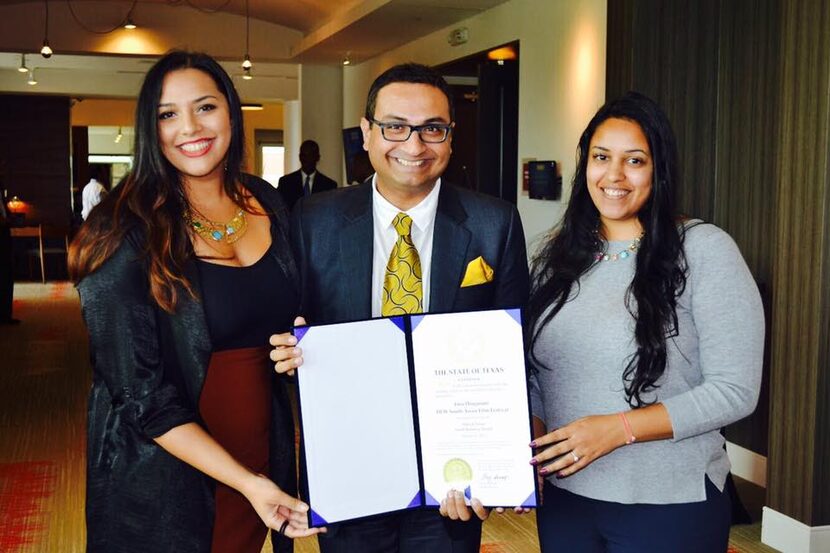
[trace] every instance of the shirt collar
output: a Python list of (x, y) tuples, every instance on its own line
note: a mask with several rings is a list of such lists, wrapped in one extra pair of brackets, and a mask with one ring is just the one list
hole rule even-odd
[[(438, 200), (441, 183), (441, 178), (439, 177), (430, 193), (420, 202), (408, 210), (403, 211), (412, 218), (414, 224), (420, 232), (425, 232), (434, 221), (437, 211)], [(375, 217), (385, 226), (391, 227), (395, 216), (402, 211), (383, 197), (377, 190), (377, 173), (372, 176), (373, 202), (373, 208)]]

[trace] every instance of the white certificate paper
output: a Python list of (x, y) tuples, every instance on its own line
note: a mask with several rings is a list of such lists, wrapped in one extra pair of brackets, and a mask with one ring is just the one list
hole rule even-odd
[(389, 319), (377, 319), (367, 321), (311, 327), (302, 335), (296, 330), (303, 352), (304, 364), (297, 372), (300, 410), (308, 488), (308, 499), (311, 505), (310, 522), (315, 526), (399, 510), (421, 505), (420, 482), (417, 460), (409, 375), (404, 332)]
[(305, 362), (298, 372), (298, 389), (311, 525), (316, 526), (417, 507), (437, 505), (450, 489), (460, 490), (488, 506), (536, 506), (535, 475), (530, 464), (530, 415), (519, 310), (497, 310), (463, 313), (414, 315), (337, 324), (295, 328)]
[(493, 311), (412, 316), (412, 343), (424, 485), (427, 505), (437, 505), (450, 489), (463, 491), (467, 499), (476, 497), (486, 506), (535, 506), (535, 475), (528, 461), (532, 458), (527, 386), (521, 324), (518, 310)]

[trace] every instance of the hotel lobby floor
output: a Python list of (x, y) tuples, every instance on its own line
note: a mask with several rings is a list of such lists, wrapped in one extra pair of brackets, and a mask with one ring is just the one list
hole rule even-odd
[[(44, 284), (24, 283), (15, 286), (14, 316), (24, 322), (15, 326), (0, 326), (0, 551), (7, 553), (82, 553), (85, 548), (84, 510), (85, 410), (90, 378), (86, 332), (81, 318), (77, 294), (70, 282)], [(538, 551), (534, 514), (518, 516), (511, 514), (494, 515), (485, 523), (481, 553), (532, 553)], [(733, 528), (731, 545), (733, 552), (748, 553), (775, 551), (759, 543), (760, 527), (756, 525)], [(297, 542), (296, 553), (318, 552), (315, 538)], [(272, 551), (267, 543), (262, 553)]]

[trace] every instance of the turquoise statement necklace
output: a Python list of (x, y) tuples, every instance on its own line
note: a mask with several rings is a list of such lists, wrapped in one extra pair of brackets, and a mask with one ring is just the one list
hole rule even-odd
[(245, 211), (240, 208), (232, 219), (225, 223), (221, 223), (209, 220), (199, 213), (200, 219), (194, 215), (194, 210), (189, 211), (186, 217), (187, 222), (196, 233), (203, 238), (215, 242), (224, 242), (228, 244), (232, 244), (241, 238), (247, 229), (247, 220)]

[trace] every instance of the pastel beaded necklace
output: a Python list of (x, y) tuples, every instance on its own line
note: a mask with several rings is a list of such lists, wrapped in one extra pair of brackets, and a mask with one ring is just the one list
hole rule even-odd
[(626, 248), (617, 253), (611, 254), (603, 252), (598, 252), (594, 255), (597, 262), (610, 261), (617, 261), (621, 259), (626, 259), (638, 251), (643, 234), (641, 236), (632, 241)]

